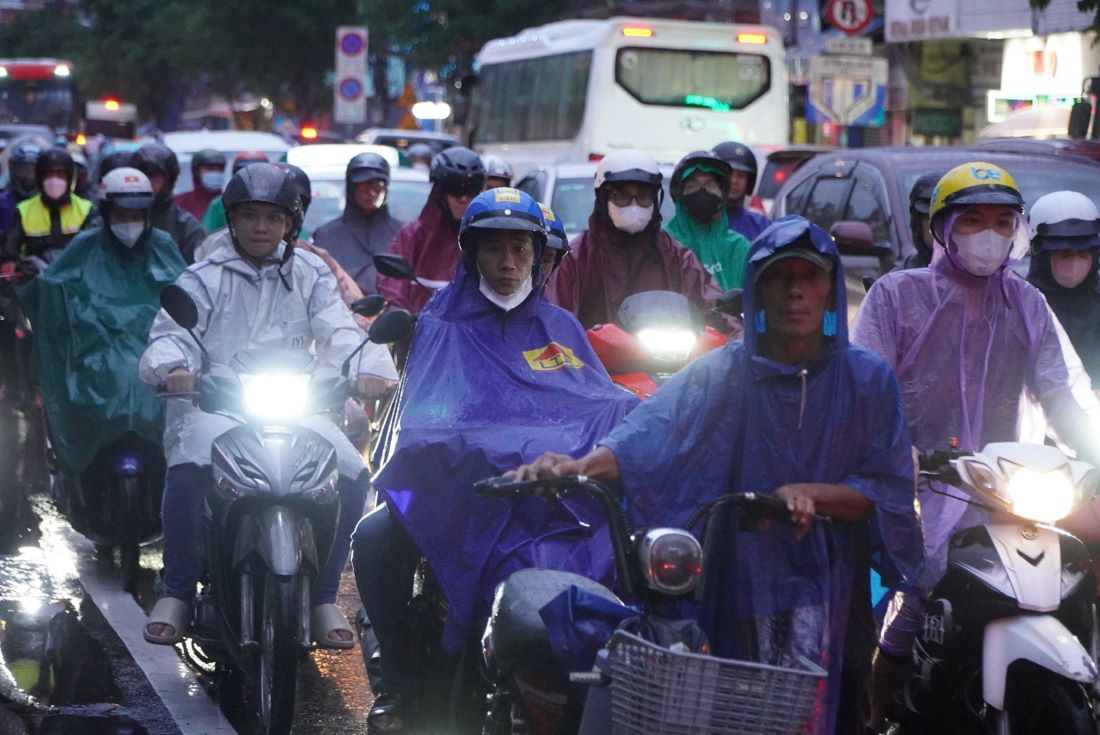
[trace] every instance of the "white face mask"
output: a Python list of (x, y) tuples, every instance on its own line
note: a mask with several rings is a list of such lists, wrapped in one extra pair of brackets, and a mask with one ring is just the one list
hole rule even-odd
[(1081, 284), (1089, 274), (1095, 254), (1090, 250), (1081, 253), (1088, 253), (1088, 258), (1076, 254), (1066, 257), (1051, 258), (1051, 265), (1053, 277), (1058, 284), (1064, 288), (1071, 289)]
[(64, 177), (52, 176), (44, 179), (42, 187), (43, 192), (48, 198), (56, 200), (61, 199), (68, 189), (68, 183)]
[(499, 294), (492, 289), (484, 277), (480, 277), (479, 290), (488, 300), (502, 309), (506, 312), (508, 312), (519, 306), (527, 297), (533, 289), (532, 279), (528, 278), (523, 279), (521, 287), (513, 294), (506, 296)]
[(111, 224), (110, 229), (115, 236), (122, 244), (128, 248), (133, 248), (144, 231), (146, 225), (142, 222), (126, 222)]
[(1006, 263), (1014, 237), (1001, 235), (993, 230), (988, 229), (977, 233), (965, 235), (961, 234), (952, 234), (951, 239), (957, 250), (951, 254), (957, 265), (973, 275), (981, 277), (990, 276)]
[(635, 234), (643, 231), (651, 221), (655, 205), (644, 207), (634, 204), (623, 207), (616, 206), (613, 202), (608, 202), (608, 211), (613, 224), (618, 229), (628, 233)]

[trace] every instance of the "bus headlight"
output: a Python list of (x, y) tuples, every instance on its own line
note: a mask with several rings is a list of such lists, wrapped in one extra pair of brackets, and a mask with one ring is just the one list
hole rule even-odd
[(243, 401), (245, 412), (254, 417), (269, 420), (282, 420), (302, 416), (307, 409), (310, 378), (310, 374), (241, 374), (240, 378), (243, 390)]

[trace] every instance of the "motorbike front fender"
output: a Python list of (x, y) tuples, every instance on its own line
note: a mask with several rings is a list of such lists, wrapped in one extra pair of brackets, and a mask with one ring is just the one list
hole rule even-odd
[(1092, 685), (1098, 676), (1096, 664), (1081, 643), (1060, 621), (1049, 615), (1032, 616), (1018, 616), (996, 620), (988, 624), (984, 632), (983, 651), (983, 694), (985, 702), (998, 710), (1004, 709), (1008, 670), (1013, 661), (1026, 660), (1067, 679)]
[(256, 542), (257, 550), (270, 571), (277, 576), (288, 576), (297, 574), (300, 568), (302, 556), (298, 531), (298, 520), (294, 512), (282, 506), (273, 505), (263, 507), (256, 516), (258, 535)]

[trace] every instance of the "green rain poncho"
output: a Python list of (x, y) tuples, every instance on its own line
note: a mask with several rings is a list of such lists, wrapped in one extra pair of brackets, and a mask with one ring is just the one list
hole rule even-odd
[(54, 448), (61, 466), (70, 473), (81, 473), (100, 448), (129, 430), (159, 445), (163, 430), (163, 407), (152, 389), (140, 381), (137, 366), (159, 305), (159, 293), (184, 270), (185, 264), (172, 238), (161, 230), (149, 229), (132, 249), (124, 248), (105, 227), (80, 233), (45, 271), (19, 293), (34, 330), (34, 360)]
[[(677, 201), (676, 212), (666, 227), (667, 232), (696, 255), (704, 267), (713, 277), (723, 291), (742, 287), (745, 267), (750, 245), (745, 237), (729, 228), (726, 217), (720, 216), (710, 223), (702, 223), (690, 216), (684, 208), (682, 202)], [(720, 176), (718, 171), (702, 166), (691, 166), (684, 171), (681, 177), (684, 181), (698, 169)]]

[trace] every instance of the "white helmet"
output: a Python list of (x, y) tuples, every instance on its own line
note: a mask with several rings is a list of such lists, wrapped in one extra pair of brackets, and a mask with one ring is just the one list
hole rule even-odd
[(100, 201), (110, 205), (130, 209), (147, 209), (151, 207), (153, 202), (153, 188), (147, 176), (136, 168), (128, 167), (121, 167), (112, 170), (105, 175), (100, 183)]
[(598, 190), (605, 182), (631, 182), (648, 184), (659, 188), (662, 180), (662, 174), (656, 161), (649, 154), (639, 150), (624, 150), (612, 153), (604, 157), (597, 166), (594, 182), (594, 188)]
[(486, 178), (499, 178), (506, 179), (510, 182), (514, 175), (513, 167), (498, 155), (487, 155), (482, 157), (482, 162), (485, 169)]
[(1058, 238), (1077, 238), (1095, 236), (1100, 233), (1100, 212), (1094, 202), (1088, 197), (1076, 191), (1063, 190), (1050, 193), (1039, 198), (1031, 208), (1029, 215), (1033, 238), (1049, 237)]

